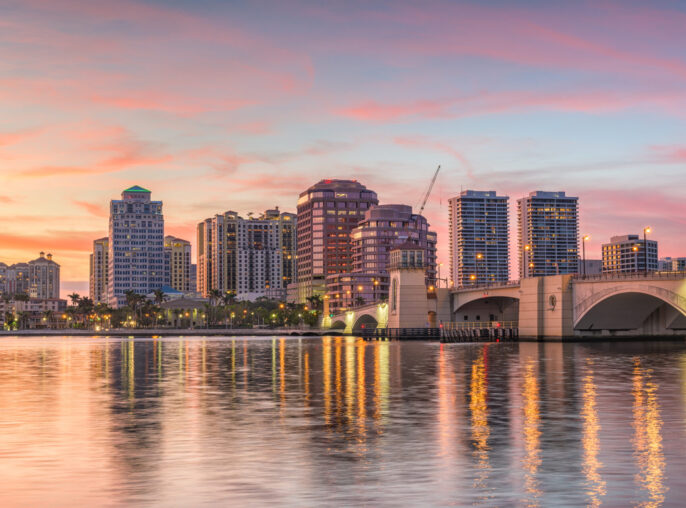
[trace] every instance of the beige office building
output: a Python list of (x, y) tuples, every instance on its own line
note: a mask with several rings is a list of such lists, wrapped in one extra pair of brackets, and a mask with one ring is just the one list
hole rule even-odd
[(107, 303), (108, 297), (108, 276), (109, 254), (109, 240), (107, 236), (93, 241), (93, 251), (90, 256), (90, 260), (89, 295), (94, 303)]
[(286, 287), (293, 280), (295, 268), (296, 238), (296, 215), (291, 213), (283, 213), (277, 209), (268, 211), (256, 218), (250, 217), (246, 219), (231, 211), (216, 215), (199, 223), (197, 227), (197, 289), (206, 298), (212, 290), (234, 294), (238, 299), (251, 300), (261, 297), (277, 299), (285, 299)]
[(165, 267), (165, 271), (167, 279), (167, 285), (176, 290), (185, 293), (190, 292), (195, 290), (191, 283), (191, 242), (172, 236), (165, 236), (164, 241)]

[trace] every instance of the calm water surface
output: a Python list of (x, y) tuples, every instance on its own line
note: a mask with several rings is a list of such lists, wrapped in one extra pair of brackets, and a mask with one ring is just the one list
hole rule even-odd
[(621, 506), (677, 506), (686, 503), (686, 343), (564, 344), (537, 343), (472, 345), (398, 342), (366, 342), (353, 338), (119, 339), (0, 339), (0, 506), (120, 506), (284, 505), (293, 506), (354, 505)]

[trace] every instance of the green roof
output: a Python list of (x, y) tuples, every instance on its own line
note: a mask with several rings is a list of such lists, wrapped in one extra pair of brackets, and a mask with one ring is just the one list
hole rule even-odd
[(152, 192), (148, 190), (137, 185), (135, 185), (123, 191), (126, 192), (131, 192), (146, 193), (150, 193)]

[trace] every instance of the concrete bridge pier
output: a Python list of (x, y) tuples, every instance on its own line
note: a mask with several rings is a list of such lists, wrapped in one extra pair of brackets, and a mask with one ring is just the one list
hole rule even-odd
[(574, 310), (572, 290), (571, 291), (573, 275), (557, 275), (559, 276), (537, 277), (523, 279), (520, 284), (519, 321), (519, 334), (520, 340), (540, 340), (544, 339), (561, 340), (572, 337), (574, 333)]

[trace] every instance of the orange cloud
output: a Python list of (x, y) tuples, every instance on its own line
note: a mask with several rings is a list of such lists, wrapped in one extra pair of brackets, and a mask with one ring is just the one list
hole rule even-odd
[(98, 126), (92, 130), (84, 129), (68, 130), (60, 135), (64, 139), (78, 143), (74, 151), (83, 151), (88, 154), (103, 153), (109, 154), (90, 164), (68, 165), (44, 165), (22, 170), (15, 172), (15, 176), (27, 178), (38, 178), (64, 176), (93, 175), (118, 172), (141, 166), (154, 166), (172, 161), (173, 157), (168, 154), (159, 154), (160, 146), (137, 139), (127, 130), (118, 126)]
[(109, 212), (104, 206), (87, 202), (74, 200), (72, 203), (82, 208), (91, 214), (97, 217), (109, 217)]
[(29, 251), (31, 250), (52, 252), (57, 258), (59, 251), (71, 251), (90, 252), (92, 248), (92, 243), (94, 239), (104, 236), (102, 231), (50, 231), (43, 234), (22, 235), (7, 233), (0, 233), (0, 246), (3, 250), (14, 250)]

